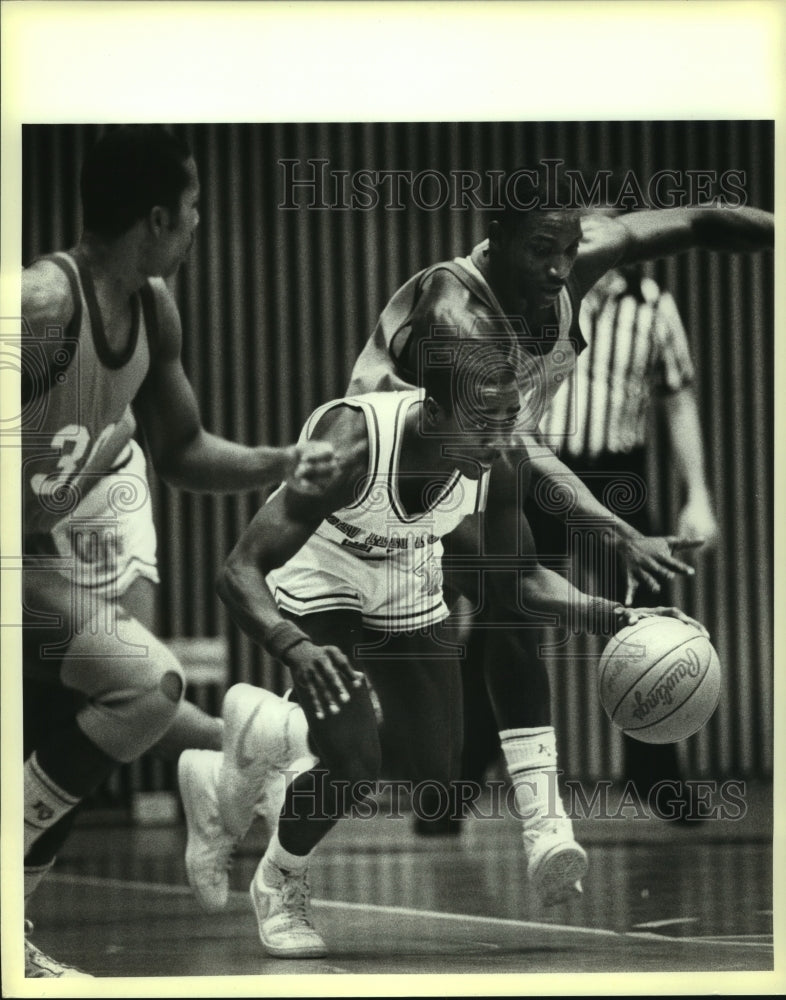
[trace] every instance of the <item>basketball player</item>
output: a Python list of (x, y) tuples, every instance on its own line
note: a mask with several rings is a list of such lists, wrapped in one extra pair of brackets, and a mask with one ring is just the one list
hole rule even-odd
[[(645, 490), (650, 411), (655, 403), (662, 409), (668, 428), (669, 451), (685, 500), (675, 522), (678, 537), (702, 540), (702, 550), (712, 548), (718, 533), (706, 478), (704, 452), (694, 387), (695, 376), (687, 336), (672, 295), (644, 276), (641, 266), (635, 263), (605, 273), (581, 301), (580, 324), (588, 343), (569, 378), (551, 401), (539, 426), (543, 435), (557, 450), (561, 460), (583, 480), (596, 498), (615, 495), (614, 485)], [(500, 745), (482, 674), (476, 669), (472, 649), (462, 668), (465, 736), (461, 779), (481, 782), (486, 769), (499, 755)], [(582, 566), (571, 549), (563, 520), (529, 497), (525, 508), (541, 559), (559, 556), (574, 575), (570, 578), (581, 589), (622, 601), (626, 595), (625, 574), (619, 566), (608, 580), (595, 566)], [(649, 744), (623, 736), (625, 777), (645, 801), (651, 788), (661, 781), (678, 781), (680, 773), (676, 744)], [(650, 513), (643, 495), (636, 511), (628, 504), (627, 522), (646, 535), (654, 534)], [(437, 824), (417, 824), (420, 832), (458, 831), (457, 817)], [(654, 604), (657, 599), (645, 584), (638, 589), (639, 603)], [(471, 648), (483, 643), (483, 634), (476, 632), (470, 639)]]
[[(240, 684), (250, 696), (227, 729), (224, 754), (190, 750), (181, 755), (179, 773), (188, 827), (187, 867), (192, 884), (206, 909), (219, 910), (227, 901), (226, 862), (236, 841), (250, 826), (263, 781), (278, 767), (297, 770), (296, 761), (313, 751), (320, 764), (299, 774), (288, 787), (283, 812), (250, 888), (264, 948), (275, 957), (317, 957), (327, 951), (310, 918), (307, 873), (310, 853), (342, 815), (371, 794), (386, 757), (387, 744), (408, 744), (408, 768), (396, 777), (447, 783), (455, 771), (462, 730), (454, 725), (455, 691), (445, 690), (443, 681), (457, 676), (457, 664), (432, 631), (449, 613), (442, 594), (441, 539), (461, 522), (487, 510), (491, 542), (522, 536), (520, 601), (538, 614), (573, 614), (585, 628), (612, 631), (612, 622), (633, 623), (646, 614), (668, 614), (702, 628), (675, 608), (632, 609), (578, 592), (562, 577), (538, 565), (513, 482), (488, 490), (496, 475), (518, 476), (501, 457), (522, 414), (517, 370), (494, 346), (461, 344), (458, 355), (443, 343), (423, 372), (425, 388), (348, 397), (321, 406), (307, 422), (301, 438), (329, 441), (339, 457), (339, 473), (323, 497), (297, 497), (285, 484), (257, 514), (230, 555), (219, 581), (219, 593), (239, 626), (289, 668), (300, 708), (276, 699), (280, 712), (259, 714), (267, 695)], [(566, 882), (576, 883), (586, 870), (586, 854), (562, 828), (571, 827), (552, 782), (553, 770), (534, 767), (516, 788), (516, 805), (522, 818), (529, 877), (548, 903), (564, 896)], [(374, 664), (373, 682), (384, 720), (381, 733), (364, 673)], [(516, 586), (508, 588), (507, 610), (516, 609)], [(275, 745), (279, 760), (259, 751)]]
[[(681, 208), (643, 211), (613, 218), (548, 207), (571, 204), (571, 188), (554, 191), (536, 184), (531, 191), (519, 190), (520, 203), (535, 206), (525, 211), (506, 203), (490, 221), (487, 238), (467, 256), (429, 266), (411, 278), (392, 296), (355, 365), (348, 393), (418, 386), (423, 349), (447, 328), (463, 338), (507, 343), (520, 366), (527, 461), (531, 467), (531, 488), (543, 497), (559, 497), (561, 512), (597, 525), (626, 570), (625, 603), (631, 602), (639, 583), (658, 593), (661, 581), (694, 571), (672, 553), (701, 544), (702, 538), (648, 538), (604, 508), (582, 481), (530, 429), (539, 423), (552, 397), (570, 374), (587, 341), (578, 321), (581, 300), (602, 276), (613, 267), (699, 248), (715, 251), (751, 252), (771, 249), (774, 241), (774, 215), (755, 208)], [(512, 778), (526, 771), (545, 739), (556, 761), (548, 676), (538, 651), (538, 630), (498, 626), (510, 620), (491, 601), (500, 588), (487, 587), (482, 601), (478, 589), (478, 571), (457, 569), (457, 559), (478, 561), (479, 533), (465, 521), (446, 541), (445, 590), (452, 595), (463, 594), (474, 609), (473, 629), (483, 628), (482, 637), (467, 648), (479, 652), (506, 766)], [(488, 584), (498, 572), (487, 567), (481, 571)], [(516, 555), (516, 535), (509, 540), (507, 552)]]
[[(192, 390), (181, 365), (181, 327), (177, 309), (163, 279), (174, 273), (189, 251), (198, 222), (199, 179), (189, 147), (160, 126), (127, 126), (107, 132), (85, 159), (82, 172), (83, 233), (76, 248), (35, 261), (22, 275), (22, 313), (25, 324), (23, 400), (27, 421), (23, 430), (23, 555), (24, 834), (26, 899), (48, 870), (69, 829), (75, 806), (101, 784), (120, 763), (132, 761), (162, 738), (178, 714), (184, 685), (181, 668), (167, 648), (120, 602), (83, 585), (86, 579), (68, 580), (57, 552), (65, 529), (62, 523), (103, 481), (135, 459), (130, 443), (137, 413), (156, 469), (172, 486), (219, 493), (252, 490), (289, 479), (292, 489), (317, 489), (333, 465), (329, 449), (246, 447), (212, 435), (203, 428)], [(26, 939), (26, 975), (39, 978), (84, 975), (44, 955)]]

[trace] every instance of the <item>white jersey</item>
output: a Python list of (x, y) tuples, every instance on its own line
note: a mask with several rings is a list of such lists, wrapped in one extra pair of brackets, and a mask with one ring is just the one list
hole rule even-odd
[(407, 412), (426, 396), (423, 390), (372, 393), (329, 402), (313, 412), (300, 437), (308, 440), (321, 417), (333, 407), (348, 406), (363, 412), (368, 430), (369, 450), (368, 472), (361, 482), (354, 502), (328, 516), (304, 545), (286, 565), (268, 574), (268, 583), (280, 607), (297, 615), (340, 609), (360, 610), (366, 627), (390, 631), (412, 630), (440, 621), (449, 615), (442, 595), (441, 538), (456, 528), (466, 515), (485, 509), (489, 473), (487, 469), (475, 480), (455, 471), (445, 483), (423, 498), (422, 511), (412, 515), (405, 510), (400, 495), (400, 454)]

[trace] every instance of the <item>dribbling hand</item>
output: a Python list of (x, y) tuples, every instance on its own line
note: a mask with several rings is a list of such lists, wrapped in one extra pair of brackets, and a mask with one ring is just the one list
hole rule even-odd
[(319, 646), (307, 640), (299, 642), (287, 651), (284, 660), (299, 688), (308, 697), (317, 719), (325, 719), (328, 714), (337, 716), (342, 705), (350, 700), (352, 689), (357, 689), (366, 683), (365, 675), (355, 669), (341, 650), (334, 646)]
[(709, 633), (701, 623), (687, 615), (679, 609), (674, 607), (637, 608), (618, 606), (613, 611), (622, 626), (631, 626), (643, 618), (655, 616), (672, 617), (696, 629), (709, 640)]

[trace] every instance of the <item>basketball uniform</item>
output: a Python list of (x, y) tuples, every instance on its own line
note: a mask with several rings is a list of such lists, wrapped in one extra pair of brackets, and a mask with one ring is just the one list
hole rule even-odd
[(102, 477), (70, 514), (55, 525), (51, 533), (57, 553), (64, 559), (62, 572), (78, 586), (89, 588), (92, 592), (108, 599), (121, 597), (136, 579), (145, 578), (157, 585), (160, 581), (157, 566), (157, 541), (144, 452), (136, 440), (131, 440), (121, 456), (117, 467)]
[[(26, 554), (61, 552), (68, 521), (77, 514), (78, 508), (104, 476), (116, 473), (134, 459), (129, 445), (137, 425), (130, 406), (144, 380), (150, 364), (150, 343), (156, 335), (155, 302), (149, 283), (131, 297), (132, 321), (127, 343), (117, 351), (107, 341), (91, 275), (71, 254), (60, 252), (44, 258), (59, 267), (69, 280), (74, 307), (73, 318), (62, 336), (66, 364), (54, 372), (42, 372), (40, 364), (36, 369), (35, 341), (27, 345), (34, 375), (28, 406), (33, 415), (23, 433), (23, 524)], [(57, 533), (59, 544), (53, 544), (52, 531)]]
[(475, 480), (456, 472), (436, 493), (424, 511), (413, 516), (404, 511), (399, 494), (399, 462), (407, 412), (424, 398), (423, 389), (374, 393), (332, 401), (315, 410), (301, 434), (301, 441), (308, 439), (322, 416), (337, 406), (349, 406), (365, 416), (369, 443), (369, 467), (354, 503), (329, 515), (291, 560), (268, 575), (267, 582), (280, 608), (299, 616), (340, 609), (360, 610), (365, 627), (392, 632), (415, 630), (443, 620), (449, 613), (442, 594), (441, 538), (455, 528), (465, 516), (484, 509), (488, 482), (488, 470)]

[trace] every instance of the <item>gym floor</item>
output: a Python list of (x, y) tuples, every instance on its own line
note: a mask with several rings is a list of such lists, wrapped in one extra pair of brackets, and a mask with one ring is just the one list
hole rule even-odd
[[(521, 993), (528, 974), (560, 974), (536, 980), (539, 994), (568, 993), (585, 981), (580, 974), (601, 974), (602, 992), (654, 992), (648, 973), (658, 974), (658, 993), (687, 992), (698, 975), (703, 991), (730, 992), (726, 975), (773, 972), (773, 922), (772, 795), (768, 785), (747, 786), (743, 818), (673, 824), (618, 808), (616, 818), (576, 820), (577, 835), (591, 857), (582, 899), (543, 911), (527, 892), (518, 825), (511, 819), (468, 818), (459, 835), (417, 836), (410, 817), (344, 820), (320, 846), (311, 869), (315, 919), (330, 948), (328, 959), (307, 961), (272, 960), (261, 951), (247, 889), (264, 845), (263, 832), (255, 827), (240, 849), (231, 876), (232, 891), (226, 912), (204, 915), (187, 886), (183, 858), (185, 831), (181, 821), (159, 826), (100, 821), (88, 810), (28, 912), (35, 924), (34, 941), (43, 950), (101, 977), (131, 977), (112, 981), (122, 995), (274, 995), (279, 987), (291, 995), (348, 994), (360, 989), (358, 976), (380, 976), (361, 992), (413, 994), (412, 973), (438, 977), (417, 982), (420, 993)], [(91, 995), (92, 984), (80, 980), (80, 992), (62, 995)]]

